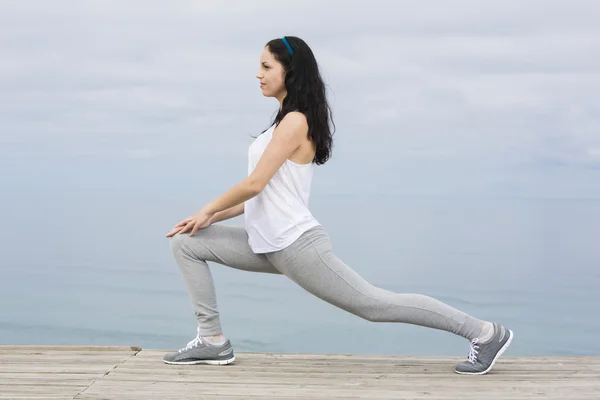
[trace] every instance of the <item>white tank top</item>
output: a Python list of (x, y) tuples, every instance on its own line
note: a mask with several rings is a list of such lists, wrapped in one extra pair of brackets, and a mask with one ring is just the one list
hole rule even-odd
[[(244, 208), (245, 228), (248, 235), (248, 242), (254, 253), (263, 253), (281, 250), (289, 245), (310, 228), (320, 225), (308, 208), (314, 164), (299, 164), (287, 159), (260, 194), (245, 202)], [(273, 126), (256, 138), (249, 148), (248, 155), (248, 174), (252, 173), (272, 137), (275, 126)]]

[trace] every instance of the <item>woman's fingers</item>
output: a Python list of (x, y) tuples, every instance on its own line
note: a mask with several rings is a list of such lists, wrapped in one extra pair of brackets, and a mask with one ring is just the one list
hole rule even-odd
[(166, 236), (167, 238), (171, 237), (177, 233), (179, 232), (180, 228), (173, 228), (172, 231), (169, 232)]
[(200, 223), (192, 217), (188, 217), (177, 224), (174, 227), (165, 237), (171, 237), (178, 233), (185, 233), (191, 229), (192, 231), (191, 236), (200, 228), (207, 223), (202, 224)]
[(195, 222), (192, 229), (190, 233), (190, 236), (193, 236), (197, 230), (201, 227), (201, 224), (199, 222)]
[(182, 232), (182, 230), (191, 220), (191, 218), (186, 218), (174, 226), (172, 230), (166, 235), (166, 237), (170, 237), (180, 232)]
[(189, 221), (185, 224), (185, 225), (178, 228), (178, 233), (184, 233), (191, 229), (192, 226), (193, 228), (194, 222), (193, 220)]
[(181, 227), (190, 222), (192, 218), (190, 217), (188, 217), (177, 224), (176, 223), (175, 228)]

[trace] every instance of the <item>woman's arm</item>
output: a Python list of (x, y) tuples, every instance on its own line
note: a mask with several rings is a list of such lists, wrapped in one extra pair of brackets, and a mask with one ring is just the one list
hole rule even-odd
[(242, 214), (244, 202), (260, 194), (278, 170), (300, 145), (306, 137), (308, 130), (308, 124), (304, 115), (298, 112), (291, 112), (286, 115), (274, 131), (273, 136), (260, 158), (255, 168), (250, 175), (217, 198), (203, 207), (200, 211), (178, 223), (166, 236), (170, 237), (177, 233), (184, 233), (191, 229), (190, 236), (194, 235), (197, 230), (207, 225), (210, 220), (222, 220)]
[(240, 204), (260, 194), (275, 174), (283, 164), (294, 152), (299, 147), (306, 136), (308, 131), (308, 124), (304, 115), (298, 112), (291, 112), (286, 115), (274, 131), (273, 136), (260, 158), (255, 168), (250, 175), (213, 201), (202, 208), (199, 212), (205, 215), (213, 216), (220, 212)]
[(244, 212), (244, 202), (230, 208), (217, 213), (210, 219), (211, 224), (219, 222), (233, 218), (243, 214)]

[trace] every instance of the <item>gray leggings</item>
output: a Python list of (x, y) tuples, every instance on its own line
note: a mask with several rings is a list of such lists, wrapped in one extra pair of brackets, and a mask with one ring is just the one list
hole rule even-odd
[(380, 322), (401, 322), (448, 331), (471, 340), (481, 334), (483, 322), (428, 296), (417, 294), (399, 294), (373, 286), (334, 255), (329, 236), (321, 226), (310, 229), (292, 244), (283, 250), (264, 254), (254, 254), (247, 243), (248, 237), (244, 228), (225, 225), (213, 225), (197, 231), (191, 238), (188, 233), (177, 234), (171, 238), (171, 248), (180, 270), (195, 312), (201, 336), (217, 335), (222, 333), (213, 280), (207, 261), (213, 262), (241, 270), (285, 275), (307, 291), (333, 305), (369, 321)]

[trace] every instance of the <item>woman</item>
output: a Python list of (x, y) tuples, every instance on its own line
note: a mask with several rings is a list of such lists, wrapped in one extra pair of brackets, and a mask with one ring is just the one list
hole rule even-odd
[[(332, 133), (329, 127), (330, 110), (325, 96), (325, 87), (312, 51), (301, 38), (285, 37), (267, 43), (260, 56), (260, 69), (257, 75), (263, 95), (276, 98), (281, 105), (271, 127), (256, 138), (249, 148), (248, 176), (198, 212), (178, 223), (166, 236), (171, 238), (171, 247), (193, 305), (198, 325), (198, 334), (186, 347), (164, 356), (164, 362), (171, 364), (228, 364), (235, 360), (231, 343), (222, 334), (212, 277), (207, 262), (213, 262), (242, 270), (285, 275), (309, 292), (334, 305), (369, 321), (382, 322), (403, 322), (447, 331), (472, 340), (467, 360), (456, 365), (455, 372), (465, 374), (486, 374), (510, 343), (514, 333), (500, 325), (477, 319), (427, 296), (416, 294), (397, 294), (371, 285), (335, 256), (327, 233), (308, 209), (309, 198), (314, 167), (325, 163), (331, 155)], [(246, 226), (238, 227), (212, 224), (243, 214)]]

